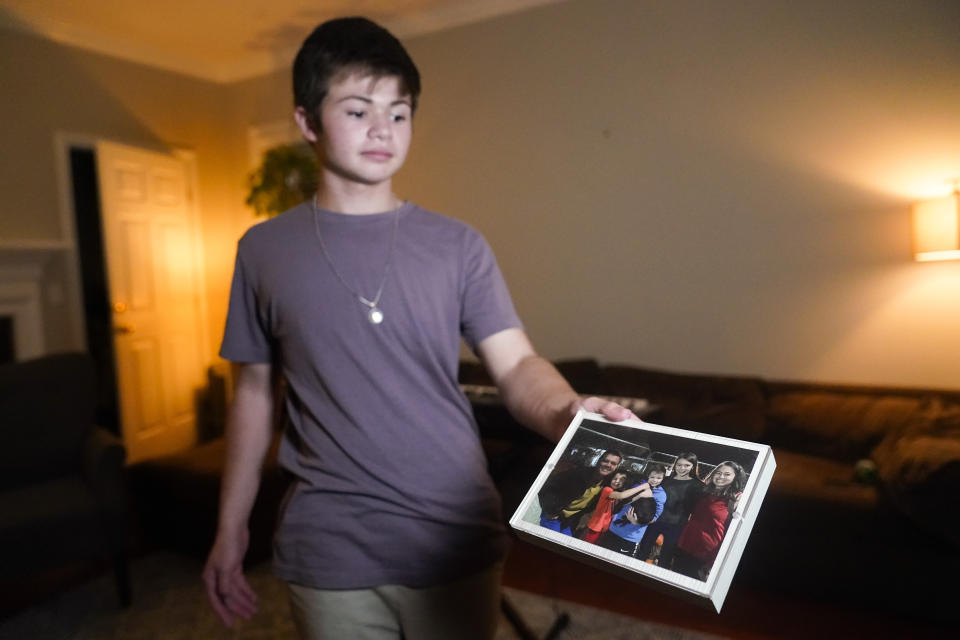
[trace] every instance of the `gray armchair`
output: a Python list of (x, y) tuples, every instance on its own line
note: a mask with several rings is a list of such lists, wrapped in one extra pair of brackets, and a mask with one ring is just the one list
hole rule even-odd
[(120, 604), (128, 607), (131, 598), (126, 551), (127, 542), (123, 469), (126, 453), (118, 437), (94, 424), (96, 393), (95, 367), (90, 355), (73, 353), (56, 355), (0, 366), (0, 568), (0, 583), (12, 584), (28, 576), (80, 562), (102, 559), (113, 561)]

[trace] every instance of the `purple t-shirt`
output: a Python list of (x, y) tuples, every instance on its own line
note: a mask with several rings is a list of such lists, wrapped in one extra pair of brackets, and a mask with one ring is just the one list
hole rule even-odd
[[(507, 545), (498, 495), (489, 476), (470, 406), (456, 382), (461, 335), (471, 348), (491, 334), (521, 325), (494, 257), (483, 237), (466, 224), (406, 203), (393, 212), (360, 216), (313, 210), (307, 202), (252, 228), (240, 239), (221, 356), (236, 363), (278, 362), (288, 383), (287, 409), (290, 417), (279, 452), (279, 462), (297, 478), (285, 500), (274, 545), (274, 567), (281, 579), (316, 588), (349, 589), (396, 583), (416, 587), (440, 584), (484, 567), (501, 558)], [(379, 305), (385, 319), (373, 325), (356, 293), (373, 300), (382, 280), (395, 233), (395, 247)], [(314, 224), (318, 224), (325, 248), (343, 283), (323, 255)]]

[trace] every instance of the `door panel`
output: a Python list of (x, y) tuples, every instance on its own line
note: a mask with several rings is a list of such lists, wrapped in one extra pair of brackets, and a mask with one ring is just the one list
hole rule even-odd
[(130, 462), (162, 455), (188, 447), (196, 441), (196, 395), (203, 381), (197, 243), (192, 222), (188, 165), (174, 156), (103, 142), (97, 148), (108, 275), (112, 307), (122, 430)]
[(120, 354), (119, 371), (121, 379), (127, 382), (126, 387), (130, 390), (129, 399), (129, 411), (123, 411), (123, 416), (135, 431), (137, 437), (142, 438), (152, 431), (163, 430), (163, 417), (160, 398), (161, 393), (155, 381), (158, 379), (159, 359), (155, 341), (150, 339), (130, 339), (126, 349)]
[[(122, 217), (117, 222), (122, 228), (122, 233), (119, 239), (126, 243), (120, 247), (120, 263), (115, 270), (118, 287), (113, 299), (125, 300), (129, 310), (138, 311), (150, 311), (154, 310), (153, 280), (152, 276), (153, 262), (149, 223), (143, 221)], [(114, 279), (112, 272), (110, 281), (112, 290)]]

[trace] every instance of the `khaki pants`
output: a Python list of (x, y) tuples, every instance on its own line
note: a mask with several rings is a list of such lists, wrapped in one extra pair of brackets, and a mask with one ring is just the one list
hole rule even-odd
[(491, 640), (494, 636), (499, 618), (501, 563), (490, 568), (449, 584), (420, 589), (391, 585), (359, 590), (321, 590), (288, 583), (292, 614), (300, 636), (305, 640), (399, 640)]

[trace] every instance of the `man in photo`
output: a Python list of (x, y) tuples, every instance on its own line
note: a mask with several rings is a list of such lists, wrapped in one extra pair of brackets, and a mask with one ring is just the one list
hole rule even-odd
[(540, 525), (549, 529), (572, 536), (578, 520), (585, 513), (592, 513), (599, 498), (602, 489), (608, 480), (621, 463), (623, 456), (619, 451), (604, 451), (594, 467), (576, 467), (550, 477), (545, 483), (538, 494), (541, 510)]

